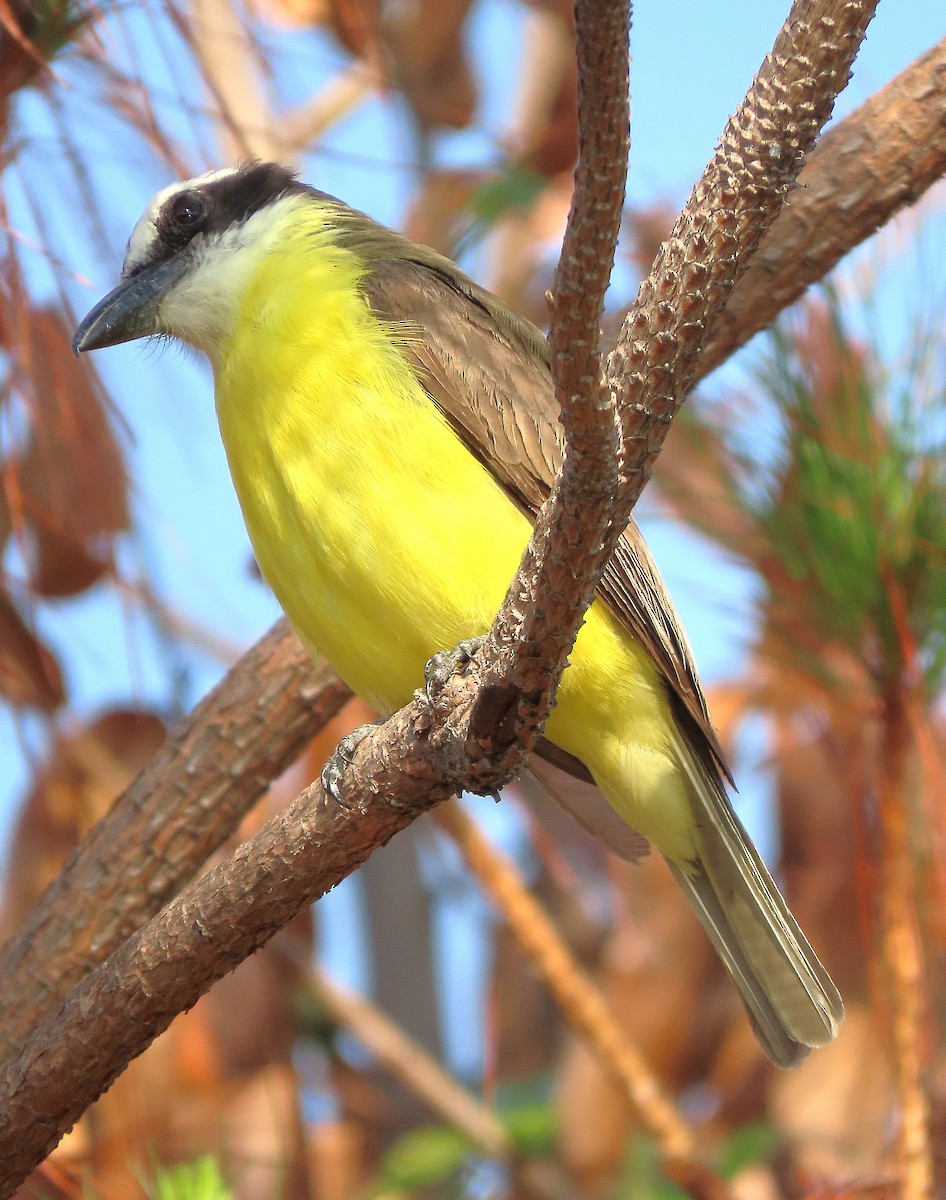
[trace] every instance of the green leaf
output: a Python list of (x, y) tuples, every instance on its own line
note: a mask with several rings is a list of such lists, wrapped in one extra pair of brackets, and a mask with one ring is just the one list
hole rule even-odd
[(779, 1134), (774, 1125), (761, 1121), (746, 1126), (736, 1131), (728, 1138), (717, 1159), (717, 1171), (726, 1179), (730, 1179), (748, 1166), (768, 1162), (780, 1144)]
[(413, 1130), (401, 1137), (385, 1154), (380, 1168), (377, 1190), (407, 1190), (432, 1186), (443, 1182), (463, 1168), (474, 1149), (470, 1141), (454, 1130), (439, 1126), (428, 1126)]
[(496, 179), (487, 181), (475, 189), (470, 198), (470, 209), (478, 219), (490, 225), (494, 223), (510, 210), (529, 209), (541, 194), (547, 183), (546, 178), (537, 172), (513, 165)]
[(509, 211), (527, 210), (533, 205), (547, 185), (547, 179), (538, 173), (512, 165), (498, 177), (483, 183), (472, 192), (467, 205), (473, 218), (470, 226), (457, 242), (456, 253), (461, 256), (482, 240), (492, 227)]
[(514, 1146), (518, 1153), (526, 1157), (537, 1157), (549, 1154), (553, 1150), (557, 1131), (557, 1125), (554, 1112), (550, 1104), (537, 1101), (532, 1103), (518, 1105), (502, 1113), (502, 1118)]
[(223, 1177), (217, 1160), (210, 1156), (205, 1156), (190, 1162), (159, 1168), (151, 1185), (146, 1188), (151, 1200), (234, 1200), (233, 1193)]
[(618, 1194), (621, 1200), (689, 1200), (688, 1194), (667, 1178), (662, 1169), (662, 1157), (654, 1141), (639, 1135), (630, 1145), (622, 1180), (619, 1185)]

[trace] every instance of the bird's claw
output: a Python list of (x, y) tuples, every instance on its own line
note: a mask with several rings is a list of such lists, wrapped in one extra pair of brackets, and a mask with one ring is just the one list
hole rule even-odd
[(342, 795), (345, 773), (352, 761), (358, 745), (379, 725), (384, 723), (385, 717), (372, 722), (362, 724), (340, 739), (337, 745), (324, 764), (320, 777), (322, 789), (344, 808), (349, 808)]
[(460, 641), (455, 648), (439, 652), (431, 657), (425, 667), (425, 693), (429, 703), (433, 703), (436, 694), (440, 692), (452, 676), (461, 672), (472, 660), (482, 645), (485, 638), (479, 636)]

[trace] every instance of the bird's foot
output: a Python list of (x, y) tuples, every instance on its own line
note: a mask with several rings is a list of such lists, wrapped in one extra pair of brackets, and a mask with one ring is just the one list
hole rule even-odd
[(425, 667), (425, 692), (428, 702), (433, 703), (437, 694), (441, 691), (452, 676), (462, 672), (473, 659), (483, 643), (484, 638), (480, 636), (463, 640), (453, 649), (439, 652), (430, 658)]
[(326, 761), (320, 776), (320, 782), (325, 792), (344, 808), (349, 808), (342, 795), (345, 772), (351, 764), (358, 745), (380, 725), (385, 722), (386, 717), (380, 717), (375, 721), (362, 724), (341, 739)]

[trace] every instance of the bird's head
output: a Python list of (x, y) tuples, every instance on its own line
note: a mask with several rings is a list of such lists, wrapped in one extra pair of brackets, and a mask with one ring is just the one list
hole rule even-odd
[(279, 225), (277, 215), (285, 198), (291, 199), (305, 190), (289, 169), (279, 164), (252, 162), (168, 186), (153, 198), (129, 238), (120, 282), (81, 322), (72, 341), (75, 354), (154, 335), (174, 336), (209, 352), (232, 327), (244, 280)]

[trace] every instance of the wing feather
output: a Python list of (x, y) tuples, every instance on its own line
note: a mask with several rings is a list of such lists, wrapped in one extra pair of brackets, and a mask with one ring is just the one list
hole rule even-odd
[[(462, 440), (531, 520), (548, 494), (562, 458), (563, 446), (551, 376), (547, 341), (539, 331), (471, 281), (440, 269), (438, 256), (428, 251), (423, 259), (392, 257), (373, 261), (362, 286), (374, 313), (403, 333), (403, 351), (412, 361), (426, 391)], [(704, 696), (682, 626), (636, 523), (631, 520), (605, 570), (599, 588), (599, 596), (655, 661), (665, 677), (685, 736), (706, 769), (731, 777), (710, 720)]]

